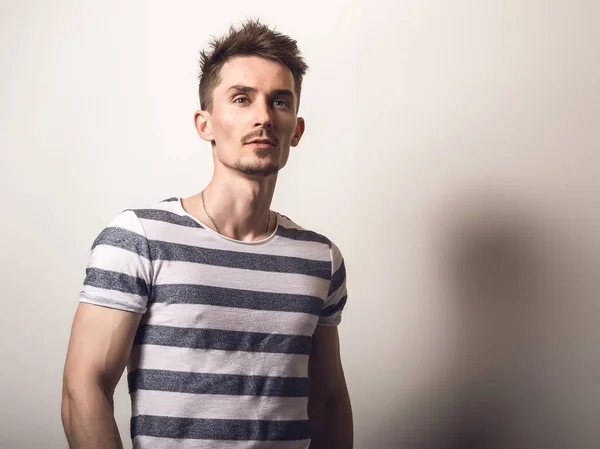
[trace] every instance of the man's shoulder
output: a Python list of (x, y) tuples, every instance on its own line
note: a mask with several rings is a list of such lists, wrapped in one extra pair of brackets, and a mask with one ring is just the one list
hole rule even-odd
[(325, 244), (331, 248), (334, 244), (328, 237), (316, 231), (302, 226), (287, 216), (278, 212), (280, 229), (280, 235), (297, 240), (310, 241)]
[(194, 227), (202, 227), (198, 222), (188, 215), (182, 207), (178, 197), (171, 197), (158, 202), (150, 203), (144, 206), (134, 207), (128, 208), (122, 211), (117, 218), (117, 220), (122, 220), (126, 219), (138, 221), (143, 225), (149, 221), (153, 223), (160, 222), (167, 224), (179, 225), (187, 228)]

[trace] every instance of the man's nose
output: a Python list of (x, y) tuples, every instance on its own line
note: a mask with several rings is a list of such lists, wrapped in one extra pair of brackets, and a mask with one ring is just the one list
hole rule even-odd
[(255, 122), (255, 126), (260, 127), (266, 128), (270, 128), (272, 124), (272, 120), (271, 111), (269, 106), (266, 101), (255, 102), (256, 111)]

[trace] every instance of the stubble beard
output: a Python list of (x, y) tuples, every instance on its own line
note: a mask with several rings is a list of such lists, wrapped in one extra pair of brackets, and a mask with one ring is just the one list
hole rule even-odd
[[(246, 175), (253, 176), (259, 176), (266, 177), (277, 173), (280, 169), (279, 165), (274, 163), (270, 163), (266, 165), (263, 165), (259, 162), (251, 164), (244, 164), (240, 159), (235, 163), (234, 167), (237, 171)], [(255, 149), (255, 155), (260, 159), (264, 159), (271, 154), (269, 150), (265, 149)]]

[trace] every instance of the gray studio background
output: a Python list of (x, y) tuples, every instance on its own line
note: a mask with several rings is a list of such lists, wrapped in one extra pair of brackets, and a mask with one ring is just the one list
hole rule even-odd
[[(90, 247), (97, 233), (122, 210), (200, 191), (213, 173), (209, 147), (195, 134), (192, 117), (197, 106), (197, 55), (210, 38), (247, 17), (258, 17), (297, 39), (310, 67), (305, 79), (300, 113), (308, 122), (305, 136), (281, 174), (273, 208), (309, 228), (330, 236), (341, 248), (346, 259), (350, 297), (340, 330), (343, 360), (354, 409), (356, 448), (453, 448), (470, 438), (489, 448), (593, 448), (600, 442), (600, 293), (600, 213), (600, 68), (599, 3), (594, 1), (349, 1), (99, 2), (75, 1), (1, 1), (0, 6), (0, 179), (2, 190), (2, 312), (0, 316), (0, 448), (66, 448), (60, 418), (61, 378), (67, 342)], [(128, 448), (129, 402), (123, 381), (116, 392), (115, 415)]]

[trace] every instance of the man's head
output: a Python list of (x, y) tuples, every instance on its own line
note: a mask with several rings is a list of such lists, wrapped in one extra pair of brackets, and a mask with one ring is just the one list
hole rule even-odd
[(294, 40), (255, 21), (248, 21), (238, 30), (231, 28), (227, 35), (212, 41), (210, 51), (201, 52), (201, 69), (199, 90), (201, 109), (195, 116), (197, 130), (203, 140), (212, 141), (216, 162), (250, 176), (267, 176), (278, 172), (287, 162), (290, 147), (298, 144), (304, 129), (304, 121), (297, 116), (302, 80), (307, 68)]

